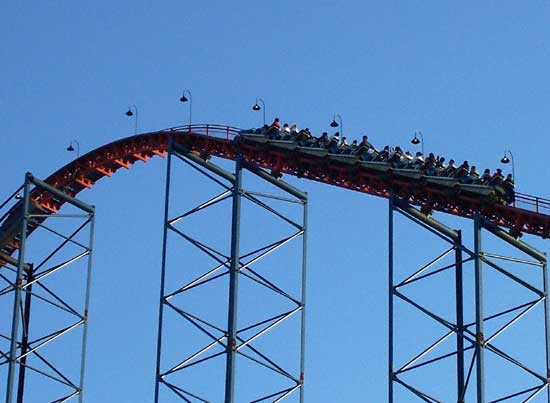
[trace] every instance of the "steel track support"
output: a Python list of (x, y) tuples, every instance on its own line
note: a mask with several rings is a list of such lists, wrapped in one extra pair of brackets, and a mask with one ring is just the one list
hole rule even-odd
[[(170, 141), (167, 164), (163, 246), (162, 253), (157, 353), (154, 399), (155, 403), (180, 399), (185, 402), (218, 402), (265, 401), (278, 402), (294, 398), (304, 403), (306, 270), (307, 194), (257, 168), (238, 156), (236, 160), (234, 174)], [(197, 172), (206, 186), (214, 186), (221, 192), (185, 211), (179, 211), (186, 201), (176, 200), (181, 182), (176, 183), (175, 175)], [(243, 216), (243, 206), (259, 208), (257, 215), (264, 214), (291, 229), (287, 236), (250, 249), (250, 244), (263, 243), (264, 231), (242, 225), (255, 221), (256, 217), (246, 213), (247, 221)], [(294, 243), (299, 242), (299, 263), (292, 263), (302, 270), (297, 284), (282, 286), (278, 277), (291, 267), (279, 262), (270, 263), (265, 274), (267, 257)], [(276, 356), (281, 350), (270, 351), (265, 342), (273, 331), (291, 323), (299, 326), (291, 332), (298, 334), (298, 340), (281, 340), (283, 349), (290, 343), (295, 343), (296, 362), (292, 365), (299, 370), (288, 370), (289, 363)], [(263, 305), (269, 306), (269, 297), (289, 306), (288, 310), (252, 320), (250, 306), (239, 303), (244, 295), (250, 302), (251, 292), (268, 292), (253, 311), (260, 311)], [(185, 224), (199, 214), (204, 217), (213, 207), (224, 208), (224, 203), (230, 207), (228, 214), (218, 212), (215, 221), (219, 221), (222, 215), (230, 218), (230, 224), (221, 231), (212, 229), (212, 221), (204, 218), (202, 224)], [(225, 309), (225, 321), (211, 318), (208, 313), (193, 310), (220, 298), (224, 300), (223, 306), (211, 307)], [(255, 191), (243, 187), (244, 174), (272, 189), (280, 194)], [(228, 252), (205, 238), (216, 234), (220, 236), (223, 231), (229, 232)], [(251, 382), (251, 371), (268, 371), (275, 379), (267, 383)], [(182, 245), (200, 253), (182, 262), (174, 257), (183, 255)], [(194, 375), (201, 367), (208, 368), (208, 379)], [(175, 334), (170, 330), (179, 323), (186, 325), (182, 333)], [(194, 340), (199, 347), (188, 347), (186, 343), (181, 343), (182, 337), (186, 340)], [(217, 286), (227, 287), (227, 294), (220, 296)], [(295, 208), (299, 210), (300, 223), (290, 211)], [(191, 230), (205, 229), (204, 234), (191, 234)], [(203, 302), (188, 302), (200, 295)], [(205, 272), (203, 258), (210, 266)], [(261, 349), (257, 342), (264, 340)], [(182, 163), (189, 169), (181, 170)], [(247, 392), (251, 397), (243, 397)]]
[(305, 390), (304, 386), (305, 378), (305, 364), (306, 342), (306, 294), (307, 272), (307, 255), (308, 211), (308, 203), (307, 194), (302, 199), (304, 207), (302, 225), (303, 230), (302, 241), (302, 267), (301, 290), (301, 301), (302, 307), (301, 311), (300, 348), (300, 403), (304, 403), (305, 399)]
[(28, 265), (25, 269), (25, 273), (27, 280), (31, 283), (27, 288), (27, 292), (25, 296), (23, 315), (21, 348), (21, 353), (23, 357), (21, 360), (21, 366), (19, 372), (19, 376), (17, 390), (17, 403), (23, 403), (25, 383), (26, 365), (27, 357), (26, 355), (29, 349), (29, 330), (31, 309), (32, 293), (32, 283), (34, 279), (34, 273), (32, 265)]
[[(473, 244), (470, 249), (464, 245), (461, 230), (452, 230), (392, 195), (389, 202), (389, 270), (388, 287), (389, 291), (388, 402), (399, 401), (398, 393), (411, 393), (420, 401), (432, 403), (454, 401), (462, 403), (472, 400), (476, 403), (518, 401), (527, 403), (543, 396), (545, 401), (550, 402), (550, 319), (548, 308), (547, 256), (478, 215), (474, 219), (472, 237)], [(402, 268), (407, 262), (395, 262), (398, 251), (395, 245), (400, 239), (396, 237), (394, 212), (398, 212), (409, 221), (430, 232), (452, 246), (449, 249), (411, 274)], [(403, 353), (396, 354), (410, 341), (411, 333), (405, 334), (404, 344), (399, 344), (398, 319), (397, 301), (407, 308), (420, 313), (445, 331), (441, 336), (435, 335), (435, 341), (401, 363)], [(439, 312), (442, 308), (429, 301), (444, 292), (441, 285), (431, 290), (424, 280), (435, 278), (448, 270), (454, 270), (454, 318), (450, 319), (450, 312)], [(429, 388), (442, 373), (435, 365), (456, 356), (454, 377), (456, 396), (440, 396)], [(535, 334), (540, 330), (520, 329), (538, 343), (531, 346), (537, 359), (525, 354), (522, 344), (506, 338), (510, 328), (522, 326), (527, 316), (539, 315), (530, 319), (540, 324), (544, 334)], [(450, 336), (457, 338), (454, 350), (437, 352)], [(424, 284), (423, 294), (407, 292), (412, 284)], [(438, 267), (446, 256), (454, 252), (454, 263)], [(492, 373), (501, 366), (506, 366), (510, 379), (505, 379), (501, 373)], [(499, 378), (499, 387), (486, 388), (486, 380)], [(492, 248), (506, 249), (506, 254), (483, 250), (485, 244)], [(470, 301), (465, 300), (464, 284), (468, 284)], [(431, 371), (415, 377), (415, 371), (420, 369)], [(472, 270), (465, 272), (463, 265), (469, 262)], [(482, 237), (486, 234), (493, 236), (488, 241), (482, 242)], [(514, 370), (523, 374), (519, 383)], [(499, 292), (506, 292), (505, 298), (500, 297)], [(493, 285), (499, 280), (499, 290)], [(471, 318), (469, 323), (465, 323), (465, 317)], [(424, 383), (427, 378), (433, 383)], [(528, 257), (517, 257), (522, 254)]]
[[(456, 357), (455, 369), (456, 396), (452, 399), (448, 397), (442, 400), (446, 402), (453, 400), (459, 403), (464, 403), (466, 390), (465, 375), (465, 337), (464, 333), (463, 246), (461, 232), (449, 228), (442, 223), (428, 216), (391, 194), (389, 200), (388, 235), (388, 305), (389, 309), (388, 334), (388, 402), (400, 401), (395, 385), (399, 385), (413, 394), (421, 401), (430, 402), (439, 402), (436, 397), (405, 379), (406, 376), (421, 368), (425, 368)], [(417, 270), (396, 272), (396, 267), (406, 265), (406, 262), (399, 262), (396, 266), (396, 242), (400, 240), (395, 237), (395, 211), (419, 228), (428, 231), (449, 245), (449, 249)], [(412, 334), (397, 334), (396, 329), (403, 314), (399, 315), (396, 309), (396, 302), (403, 303), (419, 311), (432, 320), (446, 328), (446, 333), (411, 357), (401, 357), (404, 353), (396, 354), (402, 341), (412, 338)], [(431, 307), (427, 306), (407, 295), (407, 287), (417, 284), (421, 284), (448, 271), (454, 270), (454, 290), (449, 289), (449, 293), (454, 292), (454, 319), (440, 317)], [(433, 354), (450, 336), (455, 338), (455, 351)], [(455, 254), (452, 263), (443, 264), (444, 259)], [(403, 358), (407, 360), (404, 365), (399, 363)], [(444, 292), (439, 289), (433, 292)]]
[(394, 230), (394, 219), (395, 197), (392, 191), (389, 199), (388, 238), (388, 264), (389, 268), (388, 275), (388, 316), (389, 320), (388, 327), (388, 403), (394, 403), (394, 393), (393, 386), (395, 381), (394, 376), (394, 305), (393, 305), (395, 296), (394, 291), (394, 258), (393, 254), (394, 240), (393, 234)]
[(485, 383), (484, 378), (485, 374), (484, 367), (484, 344), (483, 297), (483, 272), (481, 242), (481, 227), (480, 218), (477, 214), (474, 219), (474, 251), (475, 273), (475, 309), (476, 313), (475, 350), (476, 355), (477, 389), (477, 403), (485, 403)]
[[(473, 256), (475, 264), (475, 322), (465, 325), (465, 332), (475, 337), (475, 344), (477, 403), (494, 402), (503, 402), (520, 397), (522, 402), (530, 402), (537, 396), (545, 392), (545, 400), (550, 403), (549, 380), (550, 347), (547, 264), (546, 255), (525, 242), (487, 221), (484, 217), (477, 215), (474, 220), (474, 247)], [(544, 334), (538, 336), (545, 342), (530, 346), (538, 351), (539, 356), (544, 358), (544, 365), (528, 359), (524, 354), (522, 343), (509, 343), (505, 349), (498, 343), (510, 328), (522, 326), (526, 315), (538, 316), (543, 325)], [(486, 387), (486, 379), (491, 379), (496, 373), (489, 373), (488, 360), (492, 360), (491, 370), (501, 364), (514, 367), (526, 377), (521, 386), (515, 386), (516, 390), (496, 393), (491, 391), (494, 396), (489, 396), (489, 391)], [(491, 291), (490, 287), (497, 275), (508, 282), (502, 286), (510, 287), (508, 299), (515, 295), (520, 302), (516, 301), (510, 307), (495, 309), (485, 297)], [(502, 249), (506, 249), (505, 254), (484, 250), (482, 240), (483, 234), (492, 235), (492, 241), (496, 240)], [(539, 331), (523, 328), (522, 331), (533, 337)], [(515, 379), (507, 380), (501, 377), (501, 385), (514, 384)], [(494, 329), (485, 325), (500, 320), (501, 323)], [(519, 253), (526, 254), (528, 258), (518, 257)]]
[(235, 167), (235, 179), (232, 192), (232, 213), (231, 236), (231, 261), (229, 275), (229, 282), (228, 331), (228, 342), (226, 348), (226, 369), (225, 392), (225, 403), (234, 403), (235, 371), (235, 367), (237, 340), (237, 319), (238, 297), (238, 286), (240, 263), (239, 259), (240, 253), (241, 202), (242, 182), (242, 158), (239, 154), (236, 159)]
[(31, 184), (30, 179), (30, 175), (26, 173), (24, 185), (23, 208), (23, 213), (21, 221), (19, 257), (17, 263), (17, 271), (14, 290), (14, 297), (10, 343), (8, 375), (8, 379), (6, 391), (6, 403), (10, 403), (13, 401), (15, 372), (17, 365), (17, 358), (18, 336), (20, 316), (19, 307), (21, 303), (23, 281), (23, 267), (25, 263), (25, 255), (27, 232), (27, 228), (29, 219), (30, 191)]
[[(550, 380), (550, 317), (548, 299), (548, 278), (547, 261), (544, 261), (543, 268), (543, 289), (545, 298), (544, 299), (544, 325), (545, 329), (546, 359), (546, 376), (547, 380)], [(546, 397), (547, 403), (550, 403), (550, 389), (548, 386), (546, 389)]]
[(163, 232), (160, 285), (159, 308), (157, 328), (158, 326), (157, 335), (156, 363), (154, 398), (154, 403), (158, 403), (159, 401), (160, 386), (162, 381), (161, 376), (161, 359), (162, 343), (165, 294), (166, 270), (167, 244), (169, 225), (169, 206), (170, 194), (171, 172), (173, 148), (173, 138), (170, 137), (168, 146), (167, 155), (165, 186), (165, 202), (164, 209)]
[(459, 229), (457, 232), (457, 237), (455, 240), (455, 280), (456, 316), (456, 332), (457, 370), (457, 403), (465, 403), (465, 376), (464, 331), (464, 293), (463, 288), (464, 282), (463, 278), (462, 249), (462, 233)]
[[(7, 200), (2, 206), (11, 214), (0, 214), (3, 220), (10, 220), (10, 225), (19, 221), (19, 231), (15, 238), (18, 245), (18, 257), (3, 256), (4, 265), (0, 267), (0, 306), (5, 307), (9, 298), (13, 293), (11, 328), (0, 327), (0, 340), (9, 342), (8, 352), (0, 348), (0, 368), (7, 366), (5, 381), (5, 403), (22, 403), (26, 401), (48, 401), (63, 402), (73, 399), (83, 402), (85, 364), (92, 260), (95, 208), (56, 189), (27, 172), (23, 188), (23, 196)], [(56, 199), (67, 203), (68, 207), (57, 212), (45, 211), (40, 206), (40, 201), (33, 198), (37, 192), (50, 195)], [(63, 349), (63, 356), (56, 356), (44, 347), (52, 345)], [(80, 342), (70, 341), (64, 349), (62, 343), (72, 334), (78, 338), (78, 331), (81, 335)], [(74, 290), (82, 287), (83, 300), (74, 297)], [(52, 387), (45, 391), (41, 390), (46, 382), (50, 382)], [(32, 229), (36, 232), (32, 239), (27, 238)], [(44, 223), (45, 219), (52, 217), (48, 224)], [(38, 318), (32, 323), (34, 317)]]

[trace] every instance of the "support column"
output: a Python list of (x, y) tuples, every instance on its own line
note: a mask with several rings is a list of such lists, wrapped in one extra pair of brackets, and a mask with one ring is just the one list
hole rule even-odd
[(457, 329), (456, 333), (457, 351), (457, 403), (465, 403), (464, 360), (464, 315), (463, 292), (463, 276), (462, 253), (462, 234), (459, 229), (457, 232), (458, 237), (455, 241), (455, 275), (456, 297), (456, 325)]
[[(546, 361), (546, 376), (550, 381), (550, 321), (549, 314), (548, 291), (549, 293), (548, 284), (548, 277), (547, 262), (545, 261), (542, 267), (543, 282), (544, 302), (544, 319), (545, 327)], [(546, 388), (546, 397), (547, 403), (550, 403), (550, 388)]]
[(242, 158), (239, 154), (236, 159), (235, 180), (232, 192), (232, 217), (231, 240), (231, 249), (229, 279), (229, 295), (228, 318), (228, 342), (226, 348), (226, 369), (225, 392), (225, 403), (234, 403), (235, 365), (237, 341), (237, 318), (238, 296), (238, 280), (240, 265), (240, 224), (242, 180)]
[(16, 403), (23, 403), (24, 394), (27, 356), (26, 355), (30, 346), (29, 345), (29, 331), (32, 296), (32, 283), (34, 280), (33, 269), (33, 265), (28, 265), (25, 269), (25, 274), (27, 282), (31, 283), (27, 288), (27, 293), (25, 294), (25, 298), (23, 312), (23, 320), (22, 327), (23, 333), (21, 343), (21, 353), (23, 357), (21, 360), (21, 366), (19, 371), (19, 375), (17, 391), (17, 396)]
[(161, 268), (159, 305), (157, 338), (156, 361), (154, 399), (154, 403), (159, 403), (159, 396), (161, 380), (161, 359), (164, 309), (165, 301), (166, 260), (167, 256), (167, 244), (169, 223), (168, 219), (169, 215), (170, 186), (171, 174), (173, 137), (170, 137), (168, 146), (165, 185), (165, 200), (164, 209), (163, 232)]
[[(92, 254), (90, 253), (87, 264), (85, 297), (83, 330), (81, 356), (81, 365), (79, 389), (80, 388), (79, 403), (83, 403), (84, 399), (84, 384), (86, 365), (87, 344), (89, 321), (89, 314), (91, 295), (91, 285), (93, 261)], [(95, 219), (92, 219), (90, 223), (89, 244), (90, 250), (93, 250), (93, 246), (95, 229)], [(94, 209), (94, 216), (95, 214), (95, 207)]]
[(10, 346), (7, 382), (6, 395), (6, 403), (12, 403), (14, 392), (14, 382), (17, 363), (17, 356), (18, 334), (20, 318), (20, 312), (19, 308), (22, 298), (23, 276), (23, 269), (25, 262), (25, 254), (28, 222), (29, 218), (31, 175), (28, 172), (25, 177), (23, 204), (23, 208), (20, 233), (20, 246), (17, 267), (17, 272), (14, 287), (14, 300), (11, 332), (10, 341)]
[(301, 327), (300, 368), (300, 403), (304, 403), (305, 395), (305, 390), (304, 386), (305, 378), (305, 354), (306, 332), (306, 293), (307, 271), (307, 238), (308, 212), (307, 197), (304, 201), (303, 224), (302, 247), (302, 281), (301, 286), (302, 290), (301, 297), (302, 306), (301, 319)]
[(480, 218), (477, 214), (474, 219), (474, 252), (475, 274), (475, 294), (476, 328), (476, 341), (475, 345), (477, 384), (477, 403), (485, 403), (484, 361), (484, 336), (483, 297), (483, 278), (482, 265), (481, 234), (481, 225)]
[(394, 196), (392, 192), (389, 199), (388, 235), (388, 313), (389, 317), (388, 328), (388, 403), (393, 403), (394, 392), (393, 391), (394, 376), (393, 367), (393, 356), (394, 334), (393, 335), (394, 328), (393, 324), (394, 316), (393, 304), (394, 296), (394, 278), (393, 255), (393, 230), (394, 208)]

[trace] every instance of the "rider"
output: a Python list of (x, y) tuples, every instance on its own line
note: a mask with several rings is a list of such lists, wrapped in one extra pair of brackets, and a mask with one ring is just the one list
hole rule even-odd
[(335, 133), (333, 136), (330, 140), (327, 146), (329, 153), (333, 153), (334, 154), (338, 153), (338, 147), (340, 140), (340, 134), (339, 132), (335, 132)]
[(310, 128), (306, 128), (301, 130), (296, 134), (295, 141), (301, 146), (305, 146), (309, 144), (312, 137), (311, 133), (309, 129)]
[(509, 203), (514, 203), (515, 199), (515, 190), (514, 192), (515, 185), (514, 180), (512, 176), (512, 174), (508, 174), (502, 185), (505, 191), (506, 195), (506, 201)]
[(504, 175), (502, 173), (502, 169), (498, 168), (497, 168), (496, 172), (493, 175), (490, 181), (490, 184), (494, 186), (496, 185), (500, 185), (504, 179)]
[(488, 169), (485, 169), (480, 179), (481, 183), (485, 185), (489, 183), (491, 179), (491, 176), (490, 169), (486, 168)]
[(266, 133), (267, 137), (268, 137), (273, 140), (278, 140), (282, 137), (280, 131), (281, 127), (280, 122), (278, 117), (277, 116), (269, 127)]
[(465, 183), (472, 184), (476, 184), (479, 182), (480, 176), (479, 172), (477, 171), (476, 166), (471, 166), (470, 170), (467, 176), (463, 178), (464, 182)]
[(372, 156), (370, 152), (371, 148), (373, 151), (374, 149), (368, 140), (368, 136), (367, 135), (363, 135), (362, 140), (357, 146), (356, 150), (355, 151), (355, 155), (358, 155), (360, 159), (364, 160), (368, 160), (372, 159)]
[(449, 177), (453, 177), (457, 169), (454, 159), (452, 159), (449, 161), (449, 165), (445, 168), (441, 174), (441, 176)]
[(317, 138), (316, 139), (318, 147), (325, 148), (327, 147), (330, 141), (327, 132), (323, 132), (321, 136)]

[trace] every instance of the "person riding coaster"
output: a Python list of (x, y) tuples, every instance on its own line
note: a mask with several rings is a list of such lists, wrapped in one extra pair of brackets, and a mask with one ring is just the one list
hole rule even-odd
[(326, 149), (330, 141), (327, 132), (323, 132), (321, 136), (315, 139), (315, 146), (320, 148), (324, 148)]
[(306, 129), (301, 130), (297, 133), (295, 138), (294, 140), (299, 146), (306, 147), (310, 147), (315, 146), (316, 142), (316, 140), (311, 134), (309, 130), (309, 128), (304, 128)]
[(369, 142), (368, 140), (368, 136), (364, 135), (362, 139), (361, 143), (359, 143), (354, 151), (354, 155), (358, 156), (361, 160), (363, 160), (368, 161), (373, 159), (378, 152)]
[(378, 153), (377, 153), (373, 159), (374, 162), (387, 162), (389, 158), (391, 150), (389, 145), (387, 145)]
[(502, 182), (502, 186), (505, 192), (505, 199), (509, 204), (513, 204), (515, 201), (515, 185), (514, 180), (511, 173), (506, 176), (506, 179)]
[(452, 178), (453, 177), (460, 180), (468, 175), (470, 171), (470, 167), (469, 166), (468, 161), (465, 160), (456, 170), (453, 174)]
[(403, 153), (400, 147), (397, 146), (393, 152), (389, 154), (388, 159), (388, 163), (392, 165), (392, 167), (397, 168), (401, 168), (403, 159)]
[(462, 183), (467, 184), (479, 184), (481, 183), (480, 179), (480, 175), (477, 171), (476, 166), (472, 166), (469, 172), (466, 176), (462, 178)]
[(336, 132), (333, 136), (328, 143), (326, 147), (329, 153), (334, 154), (338, 154), (340, 138), (339, 136), (339, 132)]

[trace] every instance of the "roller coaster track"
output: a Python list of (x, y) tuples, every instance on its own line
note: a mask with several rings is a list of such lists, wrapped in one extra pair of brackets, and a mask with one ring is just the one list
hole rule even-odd
[[(170, 137), (181, 147), (205, 159), (212, 156), (233, 160), (240, 154), (249, 162), (277, 174), (288, 174), (385, 198), (389, 197), (391, 192), (408, 203), (419, 206), (425, 212), (439, 211), (472, 219), (477, 213), (498, 226), (509, 228), (512, 234), (528, 233), (544, 238), (550, 237), (550, 200), (517, 193), (514, 206), (507, 206), (489, 198), (468, 194), (419, 179), (395, 175), (390, 168), (385, 172), (369, 169), (357, 164), (350, 164), (330, 158), (306, 154), (298, 149), (285, 149), (268, 143), (262, 144), (242, 138), (236, 138), (240, 130), (233, 127), (217, 125), (193, 125), (172, 128), (124, 138), (98, 148), (76, 159), (49, 176), (44, 182), (74, 197), (82, 190), (92, 187), (102, 177), (109, 177), (122, 168), (128, 169), (138, 161), (146, 162), (153, 157), (166, 155)], [(0, 266), (19, 248), (19, 223), (23, 202), (19, 202), (0, 218)], [(59, 210), (63, 202), (50, 193), (36, 189), (31, 194), (32, 205), (43, 213), (52, 214)]]

